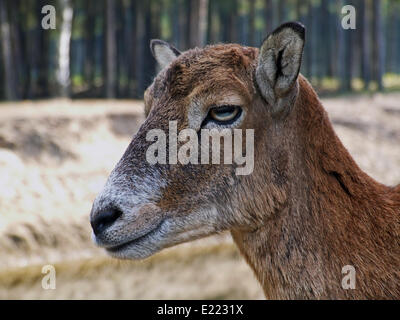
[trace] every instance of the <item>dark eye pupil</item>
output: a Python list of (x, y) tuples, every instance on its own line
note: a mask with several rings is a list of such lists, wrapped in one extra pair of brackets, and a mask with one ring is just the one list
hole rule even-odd
[(215, 123), (218, 123), (226, 125), (226, 124), (233, 123), (241, 114), (241, 109), (239, 106), (229, 105), (225, 105), (216, 107), (210, 109), (209, 113), (205, 119), (202, 124), (202, 126), (206, 125), (207, 123), (211, 121)]
[(228, 121), (232, 120), (237, 115), (238, 111), (238, 107), (234, 106), (223, 106), (211, 109), (210, 113), (210, 117), (215, 121), (225, 122)]
[(215, 109), (214, 108), (214, 113), (218, 114), (219, 115), (226, 115), (231, 113), (235, 111), (235, 107), (233, 106), (221, 106), (223, 107), (219, 107)]

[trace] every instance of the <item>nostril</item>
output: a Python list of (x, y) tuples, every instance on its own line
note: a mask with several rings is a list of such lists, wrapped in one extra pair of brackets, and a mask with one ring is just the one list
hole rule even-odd
[(97, 235), (101, 233), (107, 228), (113, 224), (122, 214), (121, 210), (117, 208), (113, 207), (99, 212), (92, 218), (91, 223), (95, 235)]

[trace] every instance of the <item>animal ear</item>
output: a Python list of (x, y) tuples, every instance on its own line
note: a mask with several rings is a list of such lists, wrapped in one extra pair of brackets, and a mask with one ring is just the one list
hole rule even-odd
[(164, 41), (156, 39), (152, 39), (150, 43), (150, 48), (152, 53), (154, 57), (157, 61), (161, 68), (163, 68), (178, 57), (181, 54), (180, 51), (168, 43)]
[(260, 89), (263, 96), (272, 107), (274, 113), (278, 113), (286, 109), (290, 108), (290, 97), (294, 96), (294, 91), (295, 85), (300, 69), (305, 39), (305, 29), (302, 24), (295, 22), (290, 22), (282, 25), (275, 30), (264, 40), (259, 52), (258, 63), (256, 70), (256, 81)]

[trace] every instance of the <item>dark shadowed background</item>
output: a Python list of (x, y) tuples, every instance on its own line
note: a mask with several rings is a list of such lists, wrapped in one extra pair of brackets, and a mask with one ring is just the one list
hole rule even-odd
[[(156, 67), (149, 49), (149, 39), (158, 38), (171, 42), (180, 50), (221, 42), (232, 42), (250, 46), (259, 46), (263, 38), (281, 23), (290, 20), (300, 20), (307, 28), (307, 39), (302, 72), (323, 92), (400, 89), (400, 0), (180, 0), (91, 0), (3, 0), (0, 4), (1, 38), (0, 73), (0, 100), (35, 99), (62, 96), (77, 98), (141, 98), (144, 90), (155, 75)], [(341, 26), (343, 5), (353, 5), (356, 9), (356, 30), (344, 30)], [(46, 13), (42, 13), (42, 7), (49, 4), (56, 8), (56, 30), (43, 30), (41, 22)]]

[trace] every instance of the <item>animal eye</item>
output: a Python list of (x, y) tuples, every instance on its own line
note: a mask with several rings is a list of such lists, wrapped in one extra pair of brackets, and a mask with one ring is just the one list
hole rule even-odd
[(221, 122), (225, 123), (228, 122), (232, 122), (238, 118), (240, 116), (241, 112), (241, 108), (238, 106), (234, 106), (226, 105), (228, 106), (213, 107), (209, 112), (209, 118), (217, 122)]

